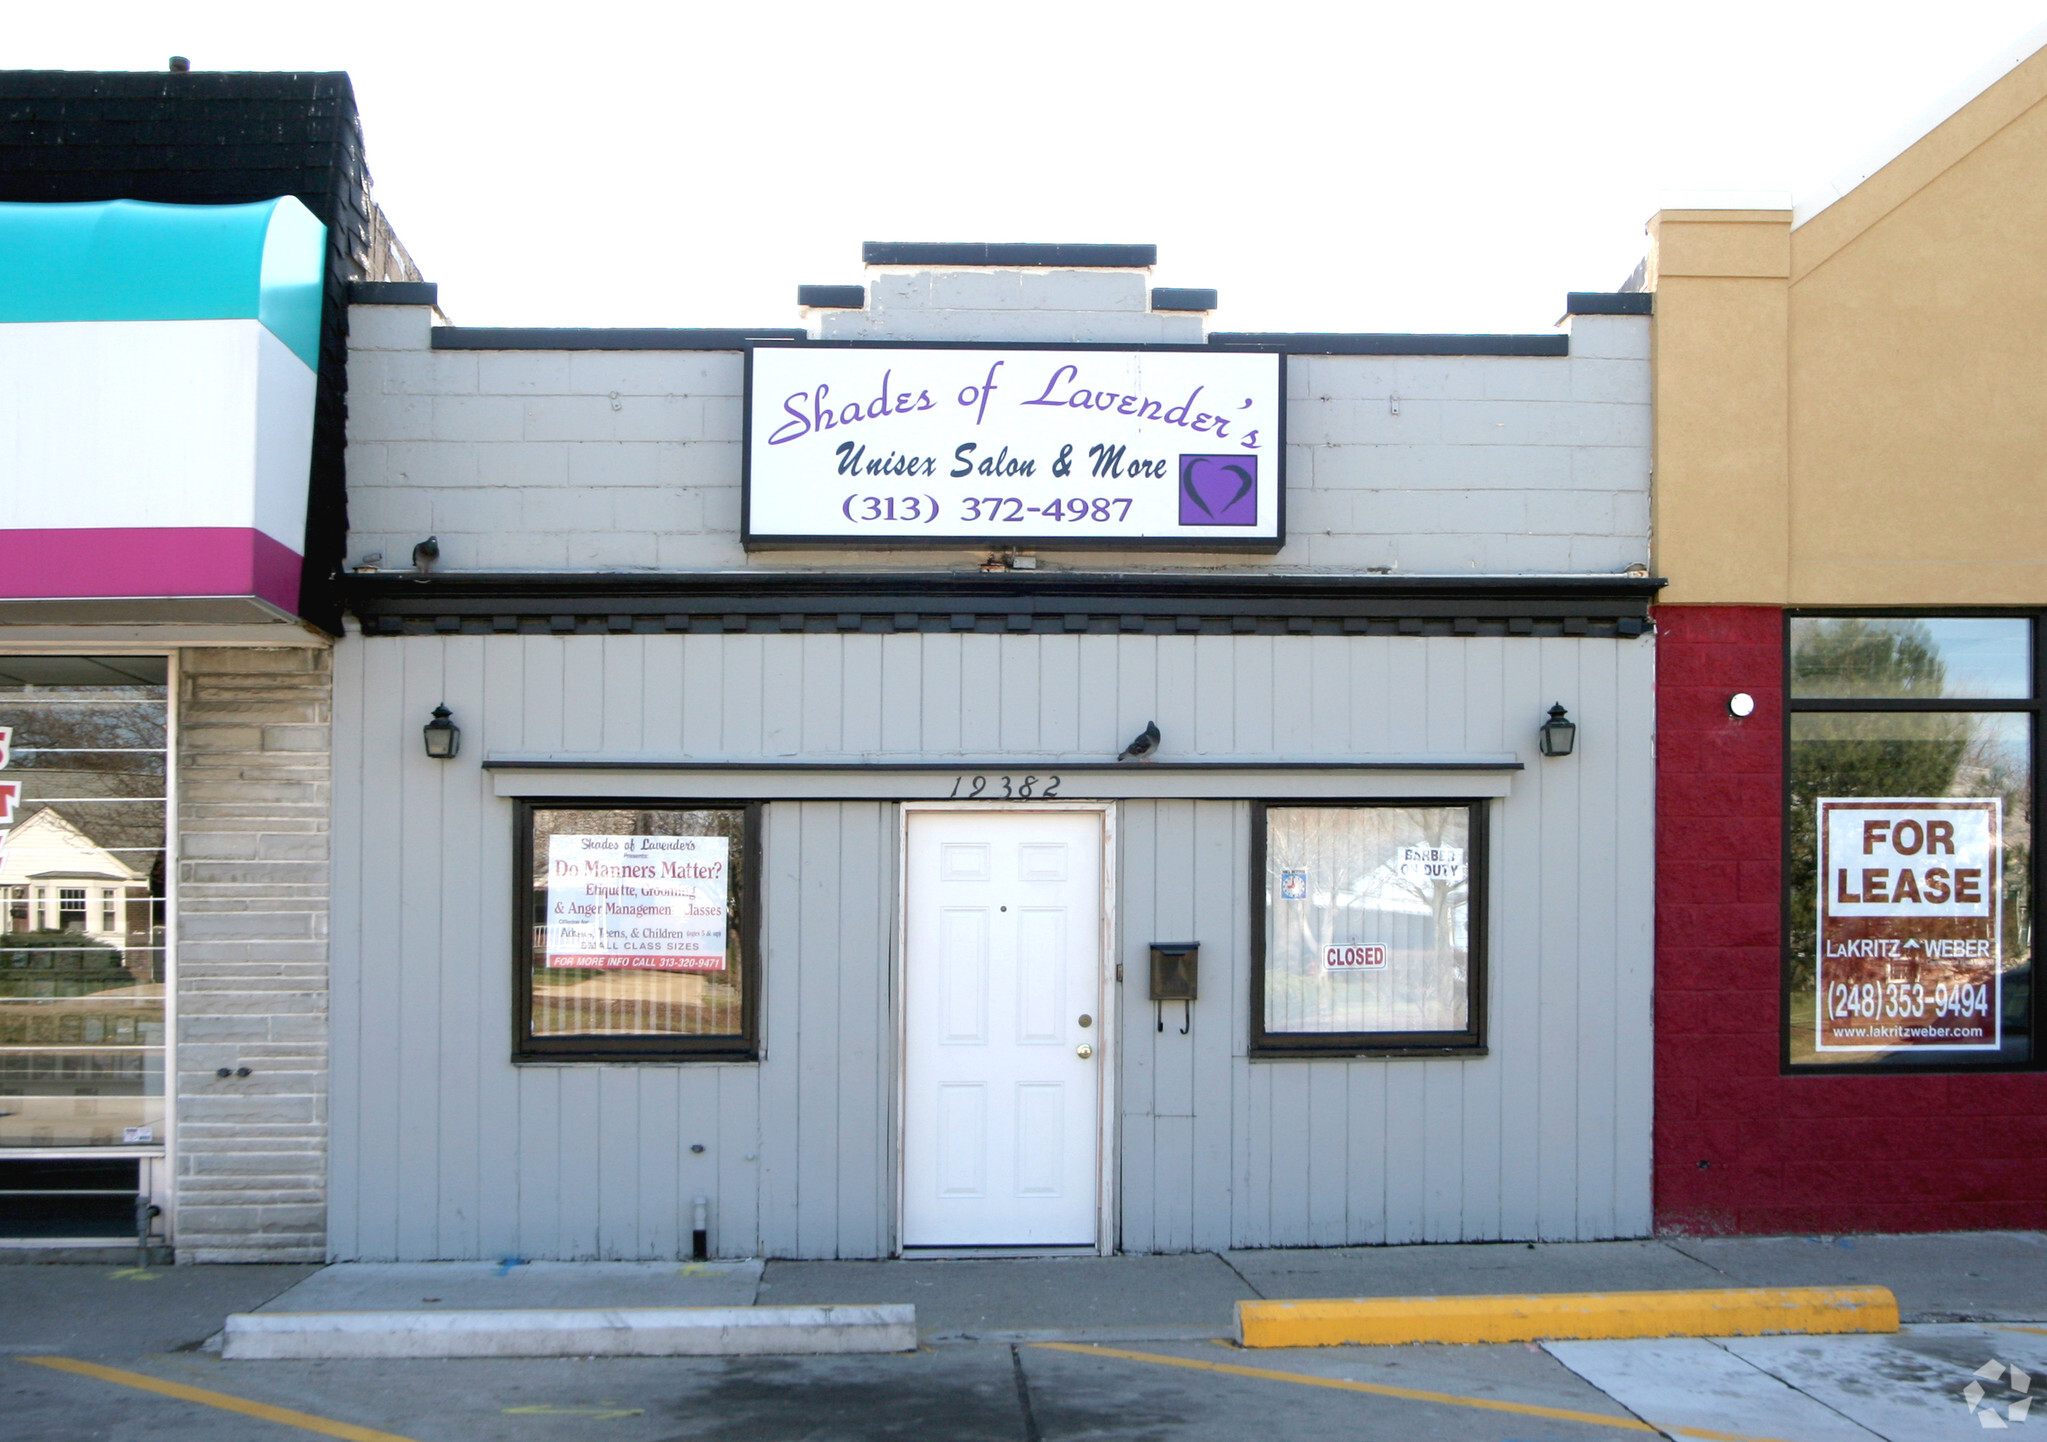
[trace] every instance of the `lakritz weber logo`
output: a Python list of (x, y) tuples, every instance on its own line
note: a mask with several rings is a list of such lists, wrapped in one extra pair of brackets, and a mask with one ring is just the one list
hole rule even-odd
[[(2026, 1421), (2031, 1401), (2031, 1377), (2018, 1366), (2006, 1364), (1993, 1357), (1973, 1372), (1974, 1379), (1962, 1391), (1962, 1399), (1983, 1429), (2002, 1429)], [(1986, 1382), (1993, 1384), (2004, 1383), (2009, 1392), (2017, 1394), (2016, 1398), (2007, 1401), (2001, 1416), (1994, 1401), (1987, 1401)]]

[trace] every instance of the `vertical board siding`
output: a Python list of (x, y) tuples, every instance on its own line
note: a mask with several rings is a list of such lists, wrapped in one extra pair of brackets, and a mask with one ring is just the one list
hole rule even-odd
[[(474, 760), (492, 753), (831, 759), (1110, 755), (1154, 719), (1172, 756), (1248, 758), (1519, 751), (1530, 764), (1490, 808), (1489, 1055), (1472, 1059), (1250, 1060), (1251, 799), (1121, 803), (1117, 955), (1126, 970), (1115, 1082), (1116, 1235), (1126, 1251), (1644, 1235), (1649, 1229), (1651, 639), (870, 634), (349, 638), (337, 654), (334, 999), (333, 1255), (338, 1258), (671, 1257), (687, 1253), (694, 1197), (706, 1198), (716, 1255), (886, 1256), (894, 1232), (897, 806), (874, 802), (772, 802), (764, 824), (762, 1062), (687, 1066), (510, 1065), (512, 810)], [(1147, 989), (1152, 941), (1201, 941), (1201, 995), (1187, 1036), (1173, 1005), (1160, 1032)], [(445, 766), (425, 759), (418, 727), (445, 700), (465, 730), (462, 758)], [(1533, 731), (1554, 700), (1582, 723), (1574, 758), (1536, 759)]]

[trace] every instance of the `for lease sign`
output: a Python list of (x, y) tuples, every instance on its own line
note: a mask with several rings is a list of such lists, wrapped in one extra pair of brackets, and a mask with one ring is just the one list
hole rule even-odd
[(1283, 539), (1283, 355), (1196, 347), (1145, 349), (760, 344), (748, 351), (745, 540), (750, 546), (960, 544), (1012, 546), (1111, 545), (1276, 549)]
[(556, 835), (548, 838), (545, 967), (572, 969), (638, 969), (672, 971), (722, 971), (726, 969), (729, 838), (643, 835)]
[(2001, 875), (2001, 803), (1999, 799), (1894, 798), (1886, 799), (1821, 799), (1818, 803), (1818, 921), (1816, 1047), (1822, 1051), (1877, 1051), (1906, 1047), (1932, 1049), (1996, 1049), (2000, 1040)]

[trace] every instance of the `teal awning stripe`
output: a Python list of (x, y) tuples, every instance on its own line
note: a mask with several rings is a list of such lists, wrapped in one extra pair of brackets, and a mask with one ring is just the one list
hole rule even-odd
[(310, 367), (317, 370), (326, 240), (325, 227), (295, 198), (284, 197), (250, 204), (219, 206), (161, 204), (123, 200), (74, 204), (0, 203), (0, 322), (257, 318)]

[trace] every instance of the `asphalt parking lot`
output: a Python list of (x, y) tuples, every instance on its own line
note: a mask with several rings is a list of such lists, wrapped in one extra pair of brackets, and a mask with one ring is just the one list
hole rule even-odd
[[(901, 1356), (749, 1359), (647, 1359), (227, 1364), (187, 1354), (130, 1361), (130, 1374), (216, 1394), (212, 1402), (142, 1391), (134, 1384), (16, 1362), (7, 1381), (4, 1435), (22, 1439), (275, 1439), (323, 1422), (323, 1434), (379, 1442), (401, 1437), (423, 1442), (555, 1442), (595, 1437), (630, 1442), (769, 1442), (773, 1439), (1147, 1439), (1334, 1438), (1579, 1439), (1614, 1435), (1614, 1426), (1567, 1418), (1573, 1412), (1626, 1424), (1628, 1414), (1540, 1351), (1528, 1349), (1401, 1349), (1418, 1355), (1364, 1359), (1338, 1354), (1259, 1359), (1259, 1366), (1332, 1381), (1358, 1380), (1418, 1391), (1450, 1386), (1513, 1409), (1494, 1411), (1022, 1344), (951, 1344)], [(1145, 1355), (1227, 1365), (1243, 1355), (1214, 1345), (1180, 1343), (1146, 1349)], [(227, 1397), (306, 1414), (301, 1423), (222, 1410)]]
[(1723, 1442), (1922, 1442), (1967, 1436), (2026, 1421), (2025, 1396), (2047, 1396), (2047, 1243), (2033, 1233), (1899, 1244), (1758, 1243), (1716, 1259), (1731, 1283), (1746, 1264), (1789, 1275), (1890, 1274), (1910, 1324), (1896, 1336), (1247, 1350), (1226, 1339), (1227, 1295), (1337, 1295), (1332, 1279), (1368, 1284), (1418, 1271), (1455, 1290), (1654, 1278), (1696, 1258), (1643, 1243), (1576, 1249), (1470, 1248), (1049, 1263), (775, 1264), (759, 1271), (762, 1297), (825, 1301), (832, 1292), (918, 1300), (923, 1345), (913, 1354), (842, 1357), (228, 1362), (207, 1347), (227, 1312), (258, 1309), (314, 1274), (312, 1267), (0, 1267), (0, 1437), (12, 1442), (338, 1437), (359, 1442), (667, 1442), (813, 1442), (898, 1438), (1065, 1442), (1069, 1439), (1446, 1439), (1525, 1442), (1660, 1435)]

